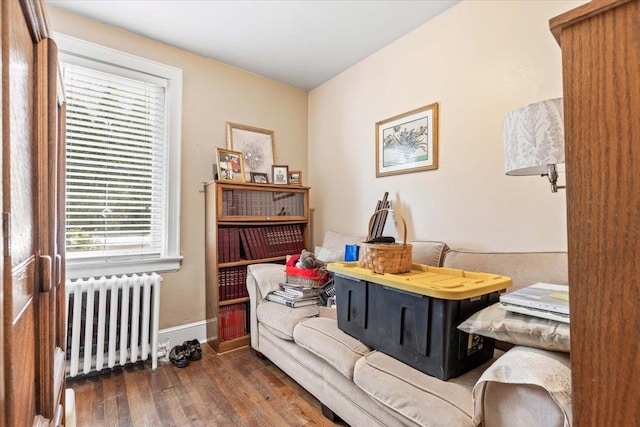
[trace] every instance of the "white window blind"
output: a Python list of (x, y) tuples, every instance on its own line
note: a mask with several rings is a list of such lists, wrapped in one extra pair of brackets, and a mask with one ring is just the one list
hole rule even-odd
[(84, 256), (99, 256), (161, 253), (165, 223), (165, 199), (163, 167), (165, 163), (166, 121), (165, 86), (128, 78), (71, 64), (64, 64), (64, 79), (67, 102), (66, 140), (67, 144), (67, 206), (66, 210), (67, 230), (67, 252), (71, 258), (79, 252)]
[(63, 75), (66, 103), (66, 199), (66, 246), (68, 278), (177, 270), (180, 265), (180, 173), (182, 86), (182, 73), (180, 69), (61, 34), (55, 33)]

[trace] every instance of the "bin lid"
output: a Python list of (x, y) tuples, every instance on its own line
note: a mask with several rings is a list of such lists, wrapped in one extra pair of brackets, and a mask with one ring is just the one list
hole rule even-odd
[(456, 269), (440, 267), (435, 267), (419, 264), (413, 264), (411, 272), (394, 274), (390, 273), (378, 274), (369, 269), (358, 267), (358, 262), (337, 262), (326, 265), (328, 270), (337, 274), (399, 289), (410, 292), (440, 299), (459, 300), (470, 298), (505, 289), (512, 285), (512, 280), (508, 277), (490, 273), (472, 272)]

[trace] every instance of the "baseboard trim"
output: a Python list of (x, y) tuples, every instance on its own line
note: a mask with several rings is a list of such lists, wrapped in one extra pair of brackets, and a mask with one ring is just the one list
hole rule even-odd
[(158, 339), (159, 349), (159, 356), (164, 356), (174, 345), (182, 344), (184, 341), (196, 339), (201, 343), (205, 343), (207, 340), (206, 327), (206, 320), (185, 324), (160, 330)]

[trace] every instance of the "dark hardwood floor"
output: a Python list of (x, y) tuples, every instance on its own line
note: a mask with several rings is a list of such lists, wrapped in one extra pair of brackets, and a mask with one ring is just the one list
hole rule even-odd
[(208, 345), (202, 345), (203, 355), (202, 360), (191, 362), (187, 368), (178, 368), (165, 361), (160, 362), (156, 372), (151, 371), (150, 363), (121, 369), (110, 373), (77, 380), (68, 380), (68, 386), (75, 390), (77, 427), (96, 426), (324, 426), (347, 425), (343, 423), (336, 424), (323, 417), (320, 404), (315, 398), (269, 361), (259, 359), (248, 347), (220, 355), (216, 354)]

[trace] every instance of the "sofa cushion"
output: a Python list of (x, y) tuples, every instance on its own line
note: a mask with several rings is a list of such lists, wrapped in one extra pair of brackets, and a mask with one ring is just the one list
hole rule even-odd
[(346, 334), (338, 328), (336, 320), (325, 317), (318, 317), (306, 320), (298, 324), (295, 328), (293, 334), (296, 343), (327, 362), (343, 375), (349, 379), (353, 379), (353, 375), (355, 364), (360, 358), (372, 350), (354, 338)]
[(519, 420), (518, 426), (549, 426), (566, 427), (572, 425), (571, 390), (571, 370), (569, 354), (517, 346), (508, 351), (483, 373), (473, 390), (473, 400), (475, 405), (474, 418), (476, 425), (493, 425), (500, 426), (513, 425), (513, 420)]
[(493, 273), (510, 277), (513, 283), (511, 287), (506, 289), (508, 293), (538, 282), (543, 282), (557, 284), (568, 284), (568, 261), (567, 252), (484, 253), (460, 250), (449, 250), (444, 255), (443, 266), (445, 267), (471, 271)]
[(348, 235), (339, 233), (332, 231), (326, 231), (324, 235), (323, 240), (321, 247), (336, 250), (344, 250), (346, 244), (358, 244), (364, 241), (366, 239), (361, 236)]
[(258, 321), (269, 327), (272, 332), (281, 338), (292, 341), (293, 337), (294, 329), (299, 322), (305, 319), (317, 316), (319, 313), (319, 306), (313, 305), (293, 308), (284, 305), (269, 301), (264, 301), (257, 305), (256, 313)]
[(318, 260), (327, 263), (344, 261), (345, 252), (345, 248), (339, 249), (334, 249), (316, 246), (314, 252), (314, 254)]
[(443, 257), (444, 253), (449, 249), (445, 243), (437, 241), (412, 241), (412, 253), (413, 263), (438, 267), (442, 265)]
[(569, 324), (552, 320), (510, 312), (499, 308), (497, 303), (476, 312), (457, 327), (463, 331), (488, 337), (514, 344), (556, 351), (570, 352), (570, 331)]
[(470, 426), (473, 414), (472, 389), (484, 370), (493, 363), (494, 359), (456, 378), (445, 381), (430, 376), (378, 351), (374, 351), (361, 358), (356, 364), (354, 374), (354, 382), (374, 400), (394, 413), (403, 424), (409, 421), (418, 425), (441, 426)]

